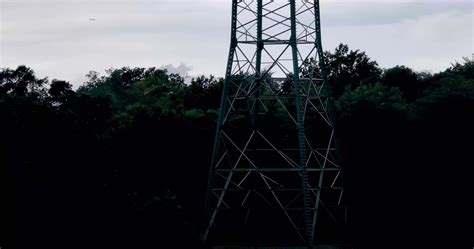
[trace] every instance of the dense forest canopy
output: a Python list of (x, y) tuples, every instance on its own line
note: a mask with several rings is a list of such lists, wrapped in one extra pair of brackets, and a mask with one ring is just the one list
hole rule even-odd
[[(37, 78), (32, 68), (22, 65), (15, 68), (1, 68), (0, 73), (0, 159), (3, 189), (9, 189), (5, 194), (13, 219), (5, 233), (1, 233), (0, 242), (22, 248), (42, 247), (57, 248), (147, 248), (170, 244), (167, 248), (193, 247), (199, 244), (199, 227), (218, 109), (224, 80), (220, 78), (201, 76), (186, 84), (183, 77), (157, 68), (124, 68), (106, 70), (105, 75), (92, 71), (87, 74), (87, 81), (75, 91), (68, 81)], [(474, 61), (466, 59), (439, 73), (417, 72), (403, 65), (383, 69), (365, 53), (342, 44), (335, 49), (324, 53), (337, 114), (337, 130), (344, 162), (346, 187), (351, 211), (351, 226), (357, 228), (357, 235), (350, 239), (353, 243), (370, 241), (383, 242), (396, 238), (400, 241), (427, 241), (429, 237), (443, 234), (445, 240), (458, 241), (469, 231), (459, 228), (463, 225), (472, 225), (468, 195), (472, 196), (469, 174), (472, 163), (474, 96)], [(427, 238), (415, 232), (435, 220), (440, 223), (427, 230), (432, 233)], [(404, 228), (393, 235), (397, 225)]]

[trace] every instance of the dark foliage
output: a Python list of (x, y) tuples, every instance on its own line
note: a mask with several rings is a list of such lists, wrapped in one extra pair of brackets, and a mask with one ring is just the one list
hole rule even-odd
[[(0, 69), (0, 151), (2, 206), (6, 208), (1, 220), (6, 232), (0, 232), (0, 246), (12, 248), (198, 248), (204, 195), (223, 80), (212, 77), (198, 77), (186, 85), (183, 78), (155, 68), (124, 68), (108, 70), (105, 76), (90, 71), (86, 83), (76, 91), (66, 81), (38, 79), (31, 68), (20, 66), (16, 69)], [(431, 244), (456, 246), (471, 243), (472, 212), (474, 208), (470, 202), (473, 187), (471, 178), (474, 98), (474, 65), (472, 61), (456, 64), (442, 73), (434, 75), (416, 72), (400, 65), (383, 71), (362, 52), (349, 50), (346, 45), (340, 45), (334, 53), (325, 53), (337, 109), (338, 131), (344, 162), (346, 189), (350, 207), (351, 242), (357, 248), (384, 248), (419, 244), (421, 248)], [(270, 125), (281, 121), (277, 115), (261, 121)], [(275, 129), (275, 135), (285, 131), (285, 124), (281, 123), (281, 129)], [(237, 120), (231, 120), (237, 129), (243, 129)]]
[(350, 50), (348, 46), (344, 44), (340, 44), (333, 53), (328, 51), (324, 53), (325, 64), (327, 68), (328, 79), (332, 87), (333, 96), (337, 97), (341, 95), (346, 88), (353, 89), (361, 84), (373, 84), (379, 81), (382, 71), (378, 66), (377, 62), (370, 59), (366, 54), (366, 53), (359, 50)]

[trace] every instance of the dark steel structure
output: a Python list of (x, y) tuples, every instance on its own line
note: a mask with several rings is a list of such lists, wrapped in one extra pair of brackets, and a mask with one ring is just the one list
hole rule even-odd
[(318, 231), (324, 231), (325, 227), (321, 225), (345, 220), (345, 209), (341, 208), (343, 189), (341, 183), (341, 167), (335, 138), (333, 109), (326, 77), (321, 39), (319, 0), (232, 0), (232, 24), (231, 43), (212, 159), (206, 203), (208, 217), (203, 239), (214, 245), (234, 244), (245, 245), (311, 246), (319, 243)]

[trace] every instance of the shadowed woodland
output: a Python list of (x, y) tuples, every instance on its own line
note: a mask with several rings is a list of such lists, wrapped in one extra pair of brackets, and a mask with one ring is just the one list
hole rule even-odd
[[(204, 200), (223, 79), (205, 75), (195, 78), (188, 85), (182, 76), (154, 68), (124, 68), (106, 70), (105, 75), (92, 71), (87, 74), (87, 81), (74, 91), (70, 82), (37, 78), (32, 68), (19, 66), (0, 69), (0, 160), (2, 199), (0, 247), (7, 248), (200, 248), (199, 235), (202, 229)], [(474, 61), (466, 59), (439, 73), (416, 72), (404, 65), (383, 69), (363, 52), (341, 44), (333, 51), (325, 52), (326, 65), (336, 108), (337, 132), (342, 152), (346, 196), (349, 207), (349, 226), (344, 233), (325, 233), (326, 243), (351, 244), (356, 248), (425, 248), (429, 245), (449, 245), (449, 249), (473, 245), (472, 188), (474, 105)], [(272, 125), (284, 125), (275, 119)], [(287, 90), (285, 85), (275, 87)]]

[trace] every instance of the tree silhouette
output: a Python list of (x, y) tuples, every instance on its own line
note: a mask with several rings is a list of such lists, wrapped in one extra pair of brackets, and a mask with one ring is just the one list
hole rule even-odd
[[(20, 66), (15, 69), (0, 69), (0, 164), (2, 189), (9, 190), (2, 202), (8, 212), (0, 224), (9, 228), (6, 233), (0, 233), (0, 242), (15, 248), (47, 247), (52, 248), (198, 248), (202, 208), (221, 92), (224, 80), (220, 78), (200, 76), (186, 83), (183, 77), (155, 68), (123, 68), (107, 70), (104, 76), (91, 70), (84, 85), (74, 92), (69, 81), (39, 79), (31, 68)], [(434, 241), (438, 246), (447, 241), (453, 249), (462, 243), (469, 244), (470, 214), (474, 207), (468, 202), (473, 190), (470, 176), (473, 133), (474, 87), (474, 63), (470, 60), (453, 64), (449, 69), (434, 75), (416, 72), (404, 65), (383, 70), (363, 52), (341, 44), (332, 52), (324, 52), (337, 108), (337, 130), (344, 162), (344, 177), (350, 208), (349, 219), (352, 227), (354, 248), (398, 242), (413, 245), (419, 242), (421, 248)], [(278, 111), (262, 120), (262, 124), (272, 128), (276, 143), (285, 143), (285, 137), (291, 126), (282, 119)], [(242, 120), (248, 113), (228, 122), (237, 131), (244, 129)], [(307, 121), (306, 129), (317, 135), (318, 124)], [(291, 95), (291, 80), (286, 85), (273, 87)], [(307, 62), (305, 73), (311, 72), (313, 64)]]

